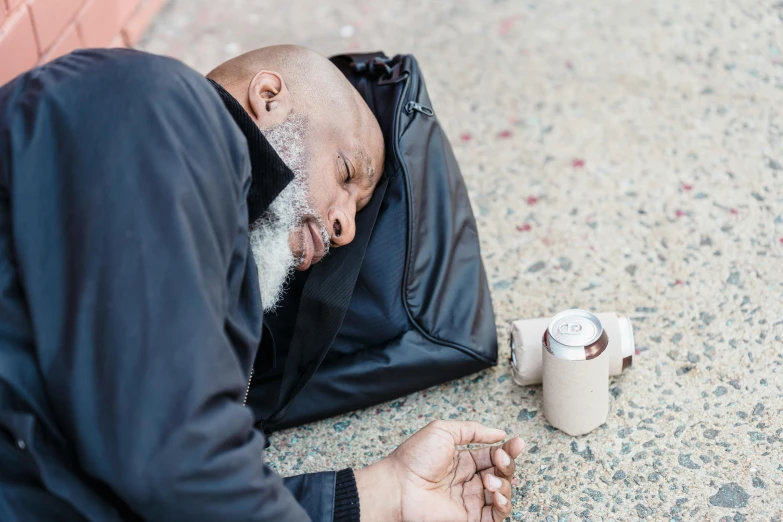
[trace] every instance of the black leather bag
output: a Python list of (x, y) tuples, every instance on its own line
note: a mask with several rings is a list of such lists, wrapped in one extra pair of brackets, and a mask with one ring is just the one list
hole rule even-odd
[(352, 244), (336, 249), (307, 272), (297, 273), (277, 313), (265, 315), (266, 335), (273, 335), (276, 364), (272, 370), (256, 361), (255, 374), (248, 396), (248, 404), (254, 411), (259, 427), (269, 431), (294, 426), (377, 404), (490, 367), (498, 363), (496, 327), (485, 271), (481, 260), (477, 228), (462, 176), (447, 139), (436, 118), (417, 62), (410, 54), (388, 58), (381, 53), (336, 56), (331, 59), (363, 96), (380, 123), (386, 146), (384, 173), (368, 206), (357, 214), (357, 233)]

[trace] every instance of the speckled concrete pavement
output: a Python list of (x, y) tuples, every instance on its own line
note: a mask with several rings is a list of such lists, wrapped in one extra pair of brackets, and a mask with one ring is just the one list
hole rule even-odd
[[(503, 363), (495, 369), (387, 404), (275, 435), (268, 459), (283, 475), (363, 465), (383, 457), (410, 434), (435, 418), (474, 419), (524, 437), (529, 446), (518, 461), (513, 520), (783, 520), (783, 95), (783, 3), (721, 0), (445, 1), (329, 1), (173, 0), (158, 18), (141, 48), (178, 57), (203, 72), (239, 51), (281, 42), (304, 44), (326, 54), (357, 50), (415, 53), (421, 63), (437, 113), (456, 149), (479, 223), (483, 252), (495, 302)], [(510, 320), (550, 314), (572, 306), (627, 313), (634, 320), (639, 356), (635, 368), (611, 382), (611, 411), (606, 426), (582, 438), (572, 438), (550, 428), (541, 414), (541, 387), (517, 388), (509, 378), (507, 338)]]

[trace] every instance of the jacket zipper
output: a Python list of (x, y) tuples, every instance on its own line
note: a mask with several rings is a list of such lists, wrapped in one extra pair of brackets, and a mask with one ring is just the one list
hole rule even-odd
[(246, 406), (250, 388), (253, 376), (254, 370), (252, 367), (250, 373), (248, 380), (248, 382), (245, 395), (244, 397), (243, 406)]

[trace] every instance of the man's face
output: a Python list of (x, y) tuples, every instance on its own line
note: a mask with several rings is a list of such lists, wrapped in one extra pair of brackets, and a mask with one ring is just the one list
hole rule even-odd
[(258, 268), (264, 311), (273, 310), (283, 294), (285, 283), (295, 270), (305, 270), (322, 259), (330, 249), (346, 245), (355, 238), (355, 214), (369, 203), (382, 169), (383, 153), (383, 138), (369, 109), (365, 105), (355, 118), (331, 119), (322, 122), (318, 117), (306, 118), (291, 112), (283, 123), (263, 130), (264, 135), (283, 160), (295, 174), (295, 180), (277, 197), (268, 210), (257, 222), (251, 225), (251, 245)]

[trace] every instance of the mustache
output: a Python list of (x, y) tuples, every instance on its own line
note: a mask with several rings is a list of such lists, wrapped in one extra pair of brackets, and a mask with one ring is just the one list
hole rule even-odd
[[(319, 233), (319, 234), (324, 246), (324, 251), (323, 256), (325, 257), (329, 254), (331, 247), (331, 237), (325, 225), (325, 221), (314, 213), (308, 213), (299, 217), (297, 226), (296, 228), (302, 229), (310, 223), (314, 223)], [(295, 264), (297, 265), (304, 261), (304, 254), (295, 256)]]

